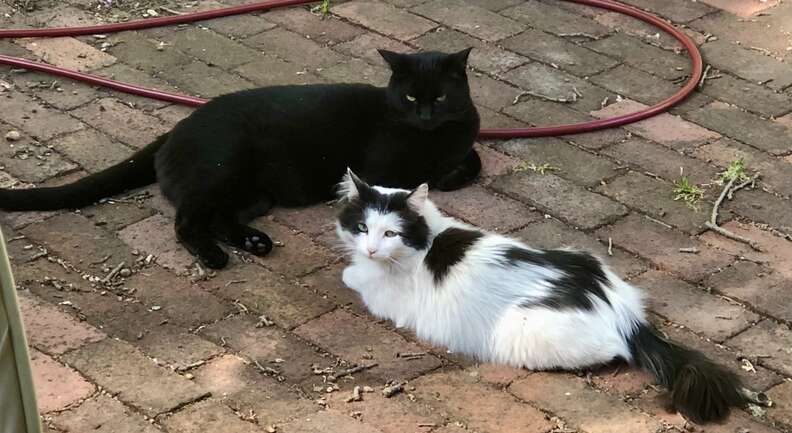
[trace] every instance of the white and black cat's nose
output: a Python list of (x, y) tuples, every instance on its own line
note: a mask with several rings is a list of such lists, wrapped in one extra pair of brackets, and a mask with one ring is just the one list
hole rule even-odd
[(368, 247), (367, 250), (369, 257), (373, 257), (375, 253), (376, 255), (377, 249), (375, 248)]

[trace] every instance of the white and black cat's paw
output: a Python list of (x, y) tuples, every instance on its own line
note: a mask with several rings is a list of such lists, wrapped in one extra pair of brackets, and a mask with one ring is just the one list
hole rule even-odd
[(353, 265), (345, 268), (342, 274), (342, 280), (345, 285), (349, 288), (354, 290), (358, 290), (362, 283), (361, 274), (360, 270)]

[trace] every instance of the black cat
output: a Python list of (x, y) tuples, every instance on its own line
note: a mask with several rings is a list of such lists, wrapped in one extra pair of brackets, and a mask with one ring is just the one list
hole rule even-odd
[(269, 236), (245, 224), (268, 211), (273, 205), (296, 206), (312, 204), (331, 198), (334, 186), (349, 167), (371, 184), (412, 189), (427, 180), (432, 187), (443, 190), (457, 189), (474, 180), (482, 164), (472, 145), (479, 131), (479, 118), (470, 95), (465, 68), (470, 49), (451, 54), (433, 52), (402, 54), (379, 50), (393, 71), (387, 88), (359, 84), (338, 84), (268, 87), (237, 92), (213, 99), (130, 158), (103, 171), (64, 186), (21, 190), (0, 190), (0, 208), (13, 211), (46, 210), (81, 207), (120, 192), (158, 182), (164, 194), (177, 208), (175, 227), (179, 240), (209, 268), (224, 268), (229, 256), (215, 244), (218, 240), (257, 255), (266, 255), (273, 246)]

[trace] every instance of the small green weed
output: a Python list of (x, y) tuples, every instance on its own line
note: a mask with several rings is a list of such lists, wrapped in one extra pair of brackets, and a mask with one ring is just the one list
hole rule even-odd
[(312, 13), (321, 15), (322, 17), (326, 17), (330, 15), (331, 0), (322, 0), (321, 3), (311, 8)]
[(536, 172), (540, 174), (546, 174), (547, 172), (561, 170), (557, 167), (554, 167), (547, 163), (540, 164), (538, 165), (530, 161), (523, 161), (514, 168), (514, 172), (520, 172), (530, 170)]
[(732, 161), (726, 169), (718, 175), (719, 177), (718, 183), (722, 185), (734, 180), (735, 183), (739, 183), (744, 182), (750, 179), (747, 171), (743, 157), (739, 159)]
[(677, 201), (683, 201), (691, 207), (697, 210), (696, 204), (704, 197), (704, 191), (699, 187), (697, 185), (691, 184), (687, 177), (684, 176), (675, 182), (673, 191), (675, 195), (674, 200)]

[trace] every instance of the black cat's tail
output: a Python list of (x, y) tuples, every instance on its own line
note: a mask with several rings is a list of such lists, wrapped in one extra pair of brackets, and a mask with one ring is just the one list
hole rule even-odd
[(168, 137), (167, 133), (162, 135), (127, 159), (102, 171), (63, 186), (23, 189), (0, 189), (0, 209), (8, 211), (35, 211), (54, 210), (68, 208), (77, 208), (89, 205), (99, 200), (130, 189), (146, 186), (157, 181), (154, 165), (154, 158), (156, 153)]
[(706, 358), (703, 354), (672, 343), (659, 336), (649, 324), (639, 324), (628, 341), (634, 363), (651, 373), (659, 384), (670, 390), (673, 406), (680, 413), (697, 424), (722, 420), (728, 416), (731, 407), (741, 406), (748, 402), (745, 390), (739, 378), (732, 372)]

